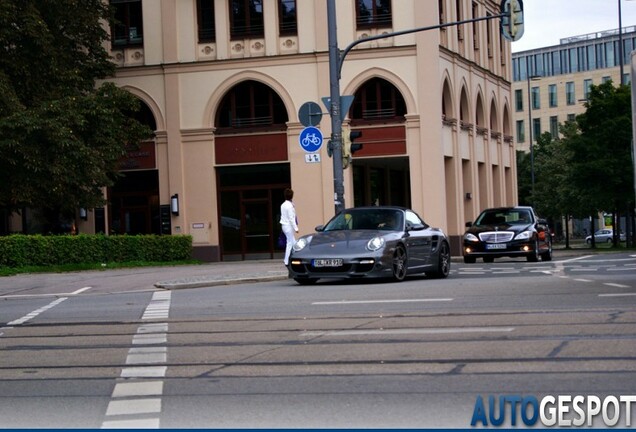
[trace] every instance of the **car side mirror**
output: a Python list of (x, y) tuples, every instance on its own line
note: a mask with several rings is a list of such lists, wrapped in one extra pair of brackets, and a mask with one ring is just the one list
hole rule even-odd
[(466, 228), (470, 228), (472, 226), (472, 222), (470, 221), (468, 222), (466, 222), (465, 225)]
[(416, 223), (418, 224), (407, 224), (406, 229), (408, 231), (416, 231), (423, 230), (427, 227), (423, 224)]
[(315, 227), (315, 231), (318, 232), (322, 232), (324, 229), (324, 225), (319, 225)]

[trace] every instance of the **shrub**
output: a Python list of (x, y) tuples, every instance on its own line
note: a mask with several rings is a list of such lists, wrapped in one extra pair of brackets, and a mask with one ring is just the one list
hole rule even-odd
[(50, 236), (17, 234), (8, 236), (0, 237), (0, 267), (44, 266), (70, 264), (120, 262), (140, 261), (153, 262), (166, 262), (190, 260), (192, 252), (192, 237), (185, 235), (164, 236), (154, 235), (114, 235), (108, 236), (87, 234)]

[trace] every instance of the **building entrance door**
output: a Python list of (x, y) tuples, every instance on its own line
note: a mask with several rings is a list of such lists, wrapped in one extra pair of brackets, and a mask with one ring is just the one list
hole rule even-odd
[(282, 257), (282, 251), (276, 249), (275, 242), (280, 231), (280, 206), (284, 200), (284, 189), (289, 186), (289, 165), (254, 165), (247, 167), (229, 167), (217, 168), (218, 190), (218, 203), (220, 218), (219, 224), (221, 259), (227, 261), (253, 259), (270, 259), (278, 256)]

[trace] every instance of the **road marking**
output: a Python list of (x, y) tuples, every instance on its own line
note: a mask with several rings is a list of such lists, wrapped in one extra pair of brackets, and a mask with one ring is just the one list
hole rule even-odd
[(73, 292), (59, 293), (35, 294), (22, 294), (6, 295), (0, 296), (0, 298), (4, 299), (21, 298), (27, 298), (50, 297), (68, 297), (78, 295), (92, 288), (93, 287), (84, 287)]
[(57, 305), (68, 299), (68, 297), (63, 297), (56, 300), (45, 306), (33, 311), (26, 315), (16, 320), (7, 323), (8, 326), (19, 325), (24, 323), (34, 318), (40, 314)]
[(616, 293), (614, 294), (600, 294), (597, 296), (602, 297), (619, 297), (636, 296), (636, 293)]
[(125, 378), (150, 378), (165, 377), (167, 366), (149, 366), (147, 367), (135, 367), (123, 368), (120, 377)]
[(573, 279), (574, 281), (588, 283), (594, 282), (592, 280), (584, 279)]
[(157, 413), (161, 412), (161, 398), (151, 398), (149, 399), (136, 399), (118, 400), (110, 401), (106, 414), (107, 416), (124, 415), (138, 414)]
[(584, 256), (573, 258), (565, 260), (557, 261), (557, 263), (567, 263), (580, 260), (586, 259), (595, 256), (593, 255), (584, 255)]
[(427, 302), (449, 302), (454, 300), (451, 298), (433, 298), (429, 299), (407, 299), (385, 300), (365, 300), (355, 301), (351, 300), (333, 301), (313, 302), (312, 305), (334, 305), (357, 304), (367, 304), (390, 303), (404, 303)]
[(613, 287), (622, 288), (631, 288), (631, 286), (621, 284), (613, 283), (604, 283), (604, 285)]
[[(167, 344), (168, 323), (145, 323), (139, 326), (132, 339), (132, 346), (129, 350), (125, 365), (164, 364), (155, 366), (123, 367), (119, 379), (124, 380), (116, 383), (105, 415), (107, 419), (102, 422), (102, 429), (115, 428), (124, 428), (128, 429), (143, 428), (151, 428), (158, 429), (160, 425), (160, 415), (162, 408), (163, 380), (146, 381), (146, 378), (165, 378), (167, 370)], [(154, 292), (150, 301), (143, 314), (142, 319), (168, 318), (171, 299), (171, 291), (167, 292)], [(149, 414), (156, 414), (158, 417), (138, 418)], [(125, 418), (125, 416), (135, 416), (135, 418)]]
[(131, 383), (127, 382), (116, 384), (114, 391), (113, 389), (112, 397), (116, 398), (136, 396), (153, 396), (162, 395), (163, 389), (163, 381), (145, 381), (143, 382), (135, 382)]
[(142, 317), (142, 320), (153, 319), (166, 319), (168, 318), (171, 300), (171, 291), (154, 292), (150, 303), (147, 307)]
[(107, 421), (102, 424), (102, 429), (159, 429), (159, 419), (154, 418), (150, 419), (141, 419), (125, 420)]
[(463, 328), (423, 328), (401, 329), (376, 329), (365, 330), (361, 329), (357, 330), (311, 331), (304, 332), (299, 335), (302, 337), (339, 336), (356, 336), (379, 335), (397, 335), (420, 334), (453, 334), (476, 333), (492, 333), (511, 332), (516, 329), (513, 327), (467, 327)]

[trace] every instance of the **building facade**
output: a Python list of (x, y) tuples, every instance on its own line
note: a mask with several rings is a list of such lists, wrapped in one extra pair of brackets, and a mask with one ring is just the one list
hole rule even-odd
[(619, 48), (621, 41), (623, 45), (623, 84), (631, 84), (629, 63), (631, 53), (636, 47), (636, 27), (632, 26), (621, 29), (620, 33), (618, 29), (570, 37), (562, 39), (559, 45), (512, 53), (515, 136), (519, 150), (530, 151), (530, 142), (535, 142), (541, 134), (548, 132), (555, 138), (559, 138), (559, 124), (574, 120), (577, 115), (585, 111), (585, 104), (590, 87), (611, 80), (617, 85), (621, 83), (620, 53)]
[[(143, 103), (142, 117), (155, 131), (154, 139), (130, 154), (122, 164), (123, 179), (106, 193), (109, 204), (102, 209), (89, 209), (77, 228), (82, 232), (191, 234), (197, 258), (209, 261), (281, 257), (275, 246), (280, 228), (278, 221), (284, 188), (292, 187), (301, 234), (308, 234), (334, 214), (334, 174), (326, 143), (331, 134), (329, 116), (325, 115), (319, 125), (325, 144), (311, 155), (298, 142), (303, 130), (298, 111), (305, 102), (321, 103), (330, 93), (326, 0), (110, 0), (117, 12), (109, 48), (119, 68), (112, 81), (136, 95)], [(418, 212), (429, 224), (443, 228), (453, 239), (453, 251), (457, 255), (466, 220), (470, 221), (485, 207), (516, 204), (517, 196), (511, 89), (512, 72), (510, 43), (501, 38), (498, 19), (385, 38), (357, 45), (345, 58), (340, 81), (341, 94), (355, 96), (343, 123), (363, 134), (357, 141), (364, 145), (344, 172), (346, 207), (379, 204), (409, 206)], [(445, 0), (433, 1), (399, 0), (337, 0), (338, 45), (340, 49), (361, 38), (498, 14), (499, 2), (488, 0)]]

